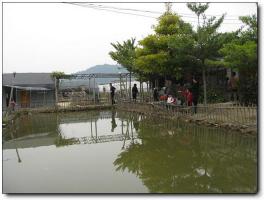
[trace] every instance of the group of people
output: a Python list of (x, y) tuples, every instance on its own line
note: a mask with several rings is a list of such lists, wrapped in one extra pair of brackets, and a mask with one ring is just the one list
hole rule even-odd
[[(158, 89), (154, 87), (153, 93), (153, 97), (154, 101), (165, 101), (168, 103), (178, 105), (194, 106), (194, 110), (195, 114), (197, 111), (197, 107), (200, 89), (199, 88), (199, 83), (196, 77), (192, 76), (191, 85), (178, 88), (177, 95), (173, 96), (170, 92), (163, 94), (165, 95), (160, 95)], [(238, 79), (235, 72), (232, 72), (230, 79), (228, 81), (228, 88), (231, 93), (231, 101), (238, 100)], [(139, 92), (136, 84), (135, 83), (132, 89), (132, 98), (135, 103)], [(111, 100), (112, 104), (115, 104), (114, 95), (115, 97), (115, 92), (116, 88), (110, 83), (110, 88)]]
[(165, 89), (165, 94), (163, 95), (159, 95), (158, 91), (155, 87), (153, 94), (154, 101), (165, 101), (169, 104), (179, 105), (194, 106), (194, 110), (195, 114), (197, 111), (197, 107), (199, 95), (199, 84), (196, 78), (194, 76), (190, 85), (190, 86), (177, 87), (177, 95), (172, 95), (172, 93), (170, 92), (166, 92), (167, 90), (167, 88)]
[[(191, 88), (185, 88), (184, 90), (180, 90), (179, 92), (182, 97), (186, 100), (188, 106), (192, 106), (193, 104), (196, 108), (198, 102), (199, 90), (199, 84), (195, 77), (193, 77), (192, 81)], [(160, 100), (167, 101), (167, 103), (171, 103), (175, 104), (182, 105), (184, 102), (180, 100), (180, 98), (173, 97), (171, 94), (159, 95), (157, 88), (154, 88), (153, 93), (153, 95), (154, 101), (158, 101)], [(111, 101), (112, 105), (115, 104), (115, 94), (116, 88), (110, 82), (110, 93)], [(132, 99), (135, 103), (139, 92), (136, 84), (135, 83), (132, 89)], [(196, 113), (196, 109), (195, 107), (195, 111)]]
[[(116, 88), (111, 84), (113, 83), (110, 83), (110, 93), (111, 101), (112, 105), (115, 104), (114, 95), (115, 97), (115, 92)], [(136, 85), (135, 83), (132, 89), (132, 98), (134, 102), (136, 102), (137, 96), (139, 92), (137, 87), (137, 83)]]

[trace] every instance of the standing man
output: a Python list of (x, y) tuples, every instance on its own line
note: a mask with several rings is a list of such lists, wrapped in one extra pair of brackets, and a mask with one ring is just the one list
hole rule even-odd
[(192, 81), (191, 87), (192, 99), (194, 107), (194, 113), (197, 113), (197, 107), (199, 95), (199, 83), (195, 76), (193, 76)]
[(132, 93), (133, 101), (136, 102), (136, 100), (138, 92), (137, 86), (135, 83), (132, 89)]
[(110, 83), (110, 89), (111, 101), (112, 105), (115, 104), (114, 97), (116, 88), (113, 86), (112, 87), (112, 83)]
[(154, 101), (159, 101), (159, 98), (158, 95), (159, 97), (158, 90), (157, 88), (154, 88), (153, 95)]
[(236, 72), (232, 72), (231, 76), (228, 82), (228, 87), (230, 88), (231, 92), (231, 101), (236, 101), (234, 100), (238, 101), (238, 80), (239, 82), (237, 75), (236, 77)]

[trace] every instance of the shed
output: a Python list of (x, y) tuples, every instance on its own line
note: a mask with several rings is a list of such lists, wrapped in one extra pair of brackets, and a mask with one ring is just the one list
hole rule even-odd
[(3, 111), (7, 108), (9, 101), (11, 93), (11, 88), (13, 88), (13, 94), (12, 98), (14, 99), (16, 103), (18, 108), (36, 107), (45, 106), (50, 106), (54, 105), (55, 101), (55, 96), (54, 81), (51, 77), (51, 73), (15, 73), (15, 77), (13, 73), (7, 73), (3, 75), (2, 95), (2, 99)]

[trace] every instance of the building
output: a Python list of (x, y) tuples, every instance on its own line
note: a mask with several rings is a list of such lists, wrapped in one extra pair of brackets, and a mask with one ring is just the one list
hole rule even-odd
[(16, 108), (30, 108), (48, 106), (53, 106), (55, 103), (55, 92), (54, 85), (55, 87), (54, 81), (51, 77), (51, 73), (16, 73), (15, 75), (12, 73), (3, 74), (2, 95), (2, 106), (4, 111), (8, 107), (10, 96), (13, 87), (13, 94), (12, 98), (16, 101)]

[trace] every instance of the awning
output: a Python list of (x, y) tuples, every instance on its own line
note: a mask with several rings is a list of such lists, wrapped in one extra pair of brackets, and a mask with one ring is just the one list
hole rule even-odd
[(47, 88), (41, 87), (27, 87), (17, 86), (13, 85), (15, 86), (7, 85), (3, 85), (6, 87), (12, 87), (18, 89), (24, 90), (39, 91), (45, 91), (52, 90)]

